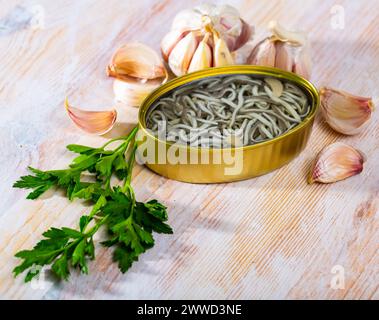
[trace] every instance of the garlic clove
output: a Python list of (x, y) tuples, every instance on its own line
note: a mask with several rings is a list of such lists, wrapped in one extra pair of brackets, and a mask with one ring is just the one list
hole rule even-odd
[(281, 25), (276, 21), (271, 21), (269, 24), (269, 28), (270, 30), (273, 34), (276, 39), (281, 41), (282, 42), (288, 42), (295, 46), (302, 46), (306, 44), (307, 42), (307, 37), (305, 33), (303, 32), (296, 31), (292, 31), (288, 30)]
[(178, 42), (171, 52), (168, 59), (168, 63), (172, 71), (175, 75), (180, 76), (186, 73), (190, 64), (192, 58), (197, 46), (197, 42), (195, 34), (193, 32), (189, 32), (185, 37)]
[(161, 42), (161, 49), (162, 55), (165, 61), (168, 61), (168, 58), (170, 54), (173, 49), (181, 39), (185, 36), (186, 32), (181, 30), (176, 30), (176, 29), (171, 31), (165, 35)]
[(308, 46), (307, 45), (303, 47), (296, 48), (298, 51), (297, 55), (295, 55), (295, 60), (293, 66), (293, 72), (305, 78), (306, 79), (310, 79), (312, 66), (312, 63)]
[(247, 59), (247, 63), (253, 65), (260, 65), (264, 66), (275, 67), (275, 63), (276, 53), (275, 43), (268, 38), (266, 38), (258, 43), (254, 48), (251, 53)]
[(254, 28), (247, 23), (243, 20), (241, 18), (242, 26), (240, 35), (236, 39), (233, 44), (234, 45), (230, 45), (230, 50), (233, 51), (237, 50), (247, 43), (253, 36), (254, 34)]
[(113, 85), (113, 89), (116, 101), (124, 104), (128, 106), (139, 107), (142, 103), (145, 98), (155, 89), (166, 81), (157, 79), (146, 81), (137, 80), (133, 78), (124, 78), (122, 79), (115, 79)]
[(194, 54), (188, 69), (188, 72), (192, 72), (210, 67), (212, 62), (212, 54), (210, 46), (207, 44), (208, 36), (207, 34), (202, 41), (199, 44)]
[(111, 62), (108, 66), (107, 70), (109, 76), (118, 77), (130, 76), (142, 79), (153, 79), (166, 76), (166, 70), (158, 54), (151, 48), (141, 43), (133, 42), (124, 45), (117, 50), (113, 56)]
[(353, 135), (361, 132), (370, 119), (374, 106), (373, 102), (371, 98), (359, 97), (346, 92), (330, 88), (324, 87), (320, 89), (321, 111), (325, 120), (335, 131), (348, 135)]
[(308, 179), (308, 183), (320, 182), (321, 183), (333, 183), (350, 177), (359, 174), (363, 169), (363, 164), (365, 161), (365, 157), (361, 152), (346, 144), (338, 142), (324, 148), (317, 156), (312, 166)]
[(274, 96), (279, 97), (280, 97), (284, 90), (282, 82), (277, 79), (273, 78), (265, 78), (264, 80), (269, 86)]
[(214, 35), (214, 43), (215, 41), (214, 50), (214, 56), (213, 65), (216, 67), (224, 66), (228, 65), (232, 65), (234, 64), (234, 60), (232, 55), (226, 43), (223, 38), (219, 37), (215, 34)]
[(112, 129), (116, 120), (117, 116), (117, 111), (113, 109), (108, 111), (90, 111), (82, 110), (78, 108), (70, 106), (66, 97), (65, 102), (65, 106), (69, 116), (76, 125), (82, 130), (92, 134), (102, 135), (106, 133)]
[(276, 41), (275, 44), (276, 51), (275, 60), (275, 67), (279, 68), (286, 71), (292, 71), (294, 62), (292, 55), (286, 43), (278, 41)]

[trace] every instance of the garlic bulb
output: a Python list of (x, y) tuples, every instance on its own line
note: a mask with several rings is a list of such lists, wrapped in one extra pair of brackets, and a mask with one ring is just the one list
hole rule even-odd
[(338, 142), (324, 148), (318, 155), (312, 166), (308, 179), (308, 183), (318, 182), (323, 183), (331, 183), (339, 181), (360, 173), (363, 169), (363, 164), (365, 161), (365, 157), (361, 152), (346, 144)]
[(358, 97), (346, 92), (324, 87), (320, 89), (321, 111), (327, 123), (336, 131), (348, 135), (353, 135), (361, 132), (370, 119), (374, 106), (373, 102), (371, 98)]
[(271, 21), (269, 27), (273, 35), (261, 41), (256, 45), (247, 59), (247, 64), (275, 67), (288, 71), (297, 73), (307, 79), (309, 79), (311, 75), (311, 62), (309, 50), (309, 46), (306, 35), (302, 32), (289, 31), (275, 21)]
[[(178, 76), (207, 67), (226, 65), (234, 63), (231, 53), (239, 48), (249, 40), (252, 34), (252, 28), (240, 18), (238, 11), (234, 8), (228, 5), (216, 5), (204, 4), (192, 9), (184, 10), (178, 13), (174, 19), (172, 24), (171, 31), (161, 40), (161, 49), (163, 58), (167, 61), (173, 73)], [(195, 62), (191, 62), (195, 57)]]
[(133, 42), (124, 45), (117, 50), (113, 56), (110, 63), (107, 68), (107, 72), (109, 76), (116, 78), (113, 87), (116, 101), (132, 106), (139, 106), (148, 94), (168, 79), (168, 74), (163, 62), (155, 51), (149, 47), (141, 43)]

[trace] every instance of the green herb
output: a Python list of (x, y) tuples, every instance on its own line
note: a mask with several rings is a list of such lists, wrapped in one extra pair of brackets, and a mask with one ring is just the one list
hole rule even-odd
[[(53, 186), (65, 189), (69, 200), (79, 198), (88, 200), (94, 203), (90, 213), (81, 217), (78, 223), (78, 229), (64, 228), (51, 228), (43, 233), (44, 239), (38, 242), (33, 249), (20, 251), (15, 256), (23, 260), (13, 271), (16, 276), (26, 271), (25, 282), (29, 281), (39, 274), (40, 270), (37, 266), (51, 265), (51, 269), (58, 278), (67, 280), (70, 274), (71, 267), (80, 269), (82, 273), (88, 274), (88, 260), (95, 260), (95, 249), (93, 237), (101, 227), (105, 227), (109, 238), (101, 244), (114, 248), (113, 258), (118, 264), (121, 271), (126, 272), (142, 253), (154, 245), (153, 231), (159, 233), (172, 234), (172, 229), (166, 222), (168, 218), (166, 208), (155, 199), (144, 203), (136, 201), (134, 191), (131, 185), (131, 178), (136, 148), (134, 138), (138, 129), (134, 128), (127, 136), (111, 140), (100, 148), (95, 148), (74, 144), (68, 145), (67, 149), (78, 154), (67, 169), (44, 171), (29, 167), (33, 175), (23, 176), (13, 186), (17, 188), (24, 188), (33, 190), (26, 198), (35, 199)], [(93, 176), (95, 182), (84, 182), (80, 180), (83, 173)], [(123, 181), (121, 185), (111, 186), (111, 179), (113, 175)], [(107, 150), (108, 145), (116, 141), (122, 141), (114, 150)]]

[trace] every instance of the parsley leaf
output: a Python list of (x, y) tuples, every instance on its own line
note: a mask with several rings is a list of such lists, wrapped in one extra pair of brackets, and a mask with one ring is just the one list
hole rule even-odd
[(102, 150), (101, 149), (95, 148), (92, 147), (75, 144), (69, 144), (71, 145), (67, 145), (66, 148), (71, 151), (80, 154), (86, 154), (91, 153), (98, 150)]

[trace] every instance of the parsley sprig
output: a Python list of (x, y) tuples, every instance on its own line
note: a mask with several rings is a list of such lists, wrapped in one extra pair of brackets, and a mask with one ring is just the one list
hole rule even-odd
[[(95, 247), (93, 237), (102, 226), (107, 229), (108, 238), (101, 243), (107, 247), (114, 248), (113, 258), (123, 273), (129, 269), (134, 261), (138, 261), (138, 256), (154, 245), (153, 232), (171, 234), (173, 229), (166, 223), (168, 218), (165, 206), (156, 200), (152, 200), (145, 203), (136, 201), (134, 191), (131, 185), (132, 170), (135, 160), (136, 145), (134, 139), (138, 128), (134, 128), (127, 136), (111, 140), (99, 148), (95, 148), (74, 144), (68, 145), (67, 149), (78, 154), (67, 169), (43, 171), (30, 167), (31, 175), (21, 177), (13, 186), (17, 188), (32, 189), (26, 199), (35, 199), (54, 186), (66, 190), (67, 196), (70, 200), (77, 198), (92, 201), (94, 205), (88, 215), (82, 215), (78, 223), (78, 230), (66, 227), (58, 228), (53, 227), (43, 233), (44, 239), (39, 241), (33, 249), (20, 251), (15, 256), (23, 260), (13, 271), (15, 276), (27, 271), (25, 282), (29, 281), (39, 274), (41, 268), (34, 268), (39, 266), (51, 265), (51, 269), (58, 278), (68, 280), (71, 268), (77, 268), (84, 274), (88, 274), (88, 260), (95, 260)], [(114, 175), (123, 182), (119, 185), (112, 186), (110, 181)], [(107, 148), (110, 144), (117, 141), (121, 142), (113, 151)], [(92, 177), (94, 181), (88, 182), (81, 179), (86, 175)]]

